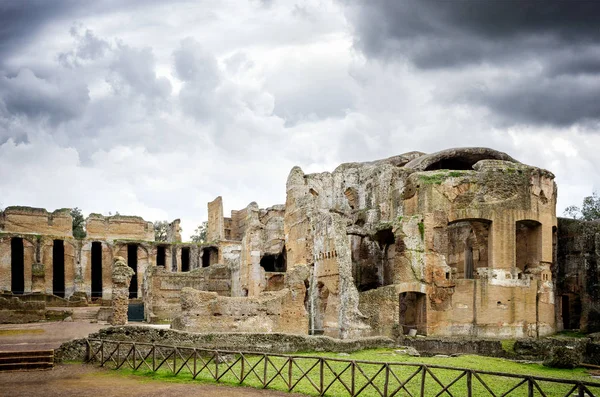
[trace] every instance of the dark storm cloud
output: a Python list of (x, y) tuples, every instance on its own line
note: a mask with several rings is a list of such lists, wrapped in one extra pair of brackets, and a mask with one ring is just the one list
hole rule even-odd
[(536, 0), (502, 1), (378, 0), (368, 2), (348, 1), (352, 5), (350, 14), (356, 29), (356, 45), (368, 55), (403, 55), (418, 61), (420, 67), (438, 67), (444, 65), (439, 59), (448, 58), (452, 64), (458, 59), (464, 63), (486, 60), (493, 53), (503, 56), (528, 49), (536, 50), (563, 45), (595, 43), (600, 37), (597, 20), (600, 13), (600, 1), (542, 1)]
[(0, 60), (4, 59), (4, 55), (25, 44), (47, 23), (55, 18), (70, 12), (77, 6), (77, 2), (73, 0), (6, 0), (0, 2)]
[[(448, 72), (473, 71), (473, 85), (483, 85), (489, 88), (484, 90), (454, 86), (455, 96), (449, 100), (465, 100), (473, 104), (486, 106), (502, 119), (502, 123), (521, 123), (565, 126), (600, 121), (600, 111), (593, 98), (600, 96), (600, 31), (597, 20), (600, 13), (600, 1), (539, 1), (535, 0), (501, 1), (385, 0), (365, 2), (346, 1), (355, 32), (355, 46), (367, 56), (387, 60), (407, 60), (422, 71), (444, 70)], [(482, 64), (506, 73), (501, 84), (491, 83), (476, 74)]]
[(87, 86), (73, 79), (46, 79), (38, 77), (30, 69), (21, 69), (17, 75), (13, 77), (0, 76), (0, 112), (0, 116), (8, 117), (13, 116), (26, 116), (30, 118), (43, 119), (55, 124), (73, 119), (82, 114), (90, 99)]

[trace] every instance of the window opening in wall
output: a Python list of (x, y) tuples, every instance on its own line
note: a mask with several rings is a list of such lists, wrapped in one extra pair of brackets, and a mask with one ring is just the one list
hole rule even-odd
[(22, 238), (15, 237), (11, 239), (11, 290), (13, 294), (24, 294), (24, 247)]
[(283, 251), (278, 254), (264, 254), (260, 261), (260, 266), (263, 267), (266, 272), (286, 272), (287, 265), (286, 262), (286, 251), (284, 246)]
[(218, 249), (214, 247), (206, 247), (202, 249), (201, 258), (202, 256), (202, 267), (208, 267), (214, 264), (218, 263)]
[(53, 243), (53, 294), (60, 297), (65, 297), (65, 279), (64, 246), (64, 240), (54, 240)]
[(188, 247), (183, 247), (181, 253), (181, 271), (184, 272), (188, 272), (190, 269), (190, 248)]
[(516, 267), (522, 271), (525, 272), (534, 267), (538, 267), (541, 259), (541, 223), (531, 220), (524, 220), (516, 222), (515, 249)]
[(404, 334), (409, 334), (410, 330), (415, 330), (421, 334), (427, 334), (427, 329), (426, 306), (427, 305), (426, 294), (417, 292), (404, 292), (399, 295), (399, 322)]
[(91, 298), (101, 298), (102, 296), (102, 242), (92, 242), (91, 255)]
[(165, 267), (166, 265), (166, 247), (164, 246), (157, 246), (157, 250), (156, 263), (157, 266)]
[(446, 258), (447, 264), (454, 269), (456, 278), (461, 279), (472, 279), (477, 277), (477, 269), (480, 268), (488, 267), (489, 237), (491, 226), (491, 221), (483, 219), (465, 219), (452, 222), (447, 227), (448, 239), (448, 246)]
[(128, 266), (135, 272), (131, 280), (129, 290), (129, 299), (136, 299), (138, 296), (138, 263), (138, 246), (135, 244), (127, 244), (127, 260)]

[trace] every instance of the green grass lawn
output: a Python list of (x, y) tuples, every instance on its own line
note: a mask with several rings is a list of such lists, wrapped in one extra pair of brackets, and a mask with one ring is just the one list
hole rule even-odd
[[(383, 392), (386, 376), (388, 380), (388, 393), (389, 395), (420, 368), (413, 364), (424, 364), (428, 366), (443, 366), (470, 369), (478, 371), (498, 372), (548, 378), (567, 379), (600, 383), (590, 377), (584, 369), (564, 370), (544, 367), (540, 364), (523, 364), (504, 359), (469, 355), (454, 357), (413, 357), (396, 354), (393, 349), (377, 349), (357, 352), (347, 355), (342, 355), (335, 353), (310, 353), (294, 354), (298, 359), (292, 364), (284, 357), (275, 357), (267, 366), (267, 379), (273, 378), (267, 388), (288, 391), (287, 379), (291, 370), (293, 391), (313, 395), (319, 395), (319, 385), (320, 363), (318, 357), (343, 360), (355, 360), (360, 362), (354, 367), (355, 375), (354, 392), (362, 389), (361, 396), (380, 396), (373, 384)], [(352, 388), (351, 374), (352, 368), (347, 362), (329, 361), (323, 367), (324, 387), (329, 386), (325, 395), (330, 396), (345, 396), (350, 394), (347, 388)], [(213, 382), (213, 377), (205, 368), (194, 380), (192, 376), (193, 367), (190, 362), (190, 369), (184, 366), (180, 373), (176, 376), (165, 365), (154, 373), (143, 365), (139, 370), (123, 369), (118, 371), (124, 374), (133, 374), (156, 380), (176, 382)], [(264, 359), (259, 355), (250, 355), (244, 365), (244, 373), (249, 374), (244, 380), (243, 385), (263, 388), (261, 380), (265, 370)], [(480, 377), (496, 395), (501, 395), (519, 383), (521, 379), (481, 374)], [(240, 374), (242, 362), (219, 363), (219, 374), (223, 374), (229, 365), (234, 370), (224, 374), (219, 382), (234, 385), (241, 383), (233, 373)], [(568, 386), (542, 380), (539, 385), (547, 396), (565, 396), (572, 386)], [(462, 371), (436, 368), (429, 368), (434, 375), (445, 387), (460, 375)], [(443, 389), (429, 372), (425, 376), (426, 396), (435, 396)], [(448, 388), (453, 396), (467, 396), (467, 377), (464, 376)], [(414, 395), (419, 395), (422, 380), (422, 372), (418, 372), (404, 387)], [(472, 378), (473, 396), (487, 396), (491, 395), (475, 376)], [(527, 383), (512, 391), (508, 396), (527, 396)], [(388, 372), (382, 364), (365, 363), (361, 361), (381, 362), (390, 363)], [(600, 387), (590, 389), (595, 395), (600, 396)], [(396, 395), (401, 396), (409, 395), (404, 389), (400, 389)], [(211, 362), (209, 366), (214, 375), (216, 368), (215, 363)], [(178, 358), (177, 370), (184, 359)], [(258, 363), (254, 370), (256, 374), (251, 371), (252, 366)], [(202, 366), (198, 360), (197, 371)], [(368, 381), (377, 374), (372, 383)], [(542, 395), (536, 391), (535, 396)], [(401, 363), (406, 365), (398, 365), (393, 363)], [(281, 376), (276, 374), (281, 370)]]

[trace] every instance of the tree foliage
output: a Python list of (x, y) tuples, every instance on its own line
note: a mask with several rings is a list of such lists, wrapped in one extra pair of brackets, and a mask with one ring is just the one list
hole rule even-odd
[(600, 220), (600, 197), (597, 192), (593, 192), (591, 196), (588, 196), (584, 198), (581, 208), (573, 205), (566, 208), (564, 212), (565, 216), (576, 219), (589, 221), (596, 220)]
[(207, 238), (207, 231), (208, 223), (209, 222), (205, 221), (195, 229), (194, 233), (191, 237), (191, 240), (196, 243), (202, 243), (206, 242)]
[(85, 219), (80, 208), (76, 207), (70, 210), (70, 214), (72, 217), (72, 233), (74, 237), (78, 239), (82, 239), (86, 237), (85, 224)]
[(169, 222), (165, 220), (161, 221), (156, 221), (153, 223), (154, 227), (155, 237), (155, 241), (166, 242), (168, 238)]

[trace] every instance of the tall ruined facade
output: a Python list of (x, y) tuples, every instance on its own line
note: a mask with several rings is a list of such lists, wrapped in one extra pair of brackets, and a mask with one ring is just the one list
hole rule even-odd
[[(41, 290), (52, 293), (48, 269), (55, 251), (55, 240), (62, 239), (65, 259), (65, 298), (78, 291), (94, 297), (93, 255), (102, 256), (102, 263), (110, 264), (113, 256), (136, 257), (139, 278), (137, 294), (145, 302), (147, 321), (172, 321), (172, 328), (195, 331), (286, 332), (352, 338), (357, 336), (412, 334), (514, 338), (539, 336), (580, 325), (573, 315), (579, 298), (580, 306), (588, 309), (581, 322), (595, 324), (596, 309), (598, 233), (589, 233), (582, 239), (580, 228), (558, 226), (555, 210), (557, 192), (553, 173), (518, 162), (506, 154), (486, 148), (462, 148), (427, 154), (413, 152), (374, 162), (342, 164), (333, 171), (306, 175), (299, 167), (292, 168), (286, 184), (286, 203), (262, 209), (254, 202), (225, 218), (221, 196), (208, 204), (207, 242), (202, 244), (181, 243), (175, 238), (167, 243), (154, 242), (150, 225), (139, 219), (87, 218), (88, 237), (78, 242), (71, 239), (69, 212), (38, 214), (44, 220), (28, 225), (15, 208), (5, 210), (0, 220), (0, 289), (20, 293)], [(11, 272), (25, 284), (11, 284)], [(103, 289), (102, 299), (111, 299)]]
[(221, 244), (238, 244), (240, 251), (239, 261), (233, 260), (232, 296), (256, 299), (274, 291), (286, 289), (288, 276), (297, 269), (305, 274), (303, 307), (296, 307), (308, 329), (296, 328), (299, 333), (322, 334), (342, 338), (415, 332), (430, 335), (497, 337), (524, 337), (550, 334), (556, 331), (555, 303), (556, 295), (552, 273), (556, 244), (557, 220), (555, 211), (557, 194), (553, 173), (523, 164), (503, 153), (483, 148), (448, 149), (431, 155), (413, 152), (374, 162), (341, 164), (334, 172), (306, 174), (297, 166), (290, 171), (286, 188), (286, 203), (261, 210), (254, 202), (242, 211), (233, 211), (230, 218), (223, 218), (221, 197), (209, 204), (209, 235)]

